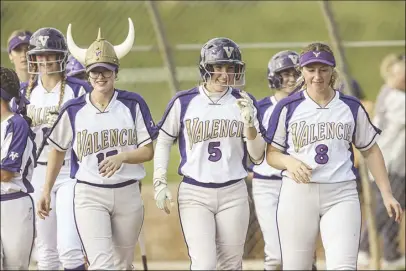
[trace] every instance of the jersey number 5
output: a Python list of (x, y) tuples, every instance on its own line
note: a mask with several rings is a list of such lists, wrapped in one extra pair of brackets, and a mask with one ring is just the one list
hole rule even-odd
[(98, 164), (99, 164), (107, 157), (112, 156), (117, 154), (118, 152), (117, 150), (114, 150), (107, 152), (106, 155), (103, 153), (98, 153), (96, 156), (98, 160)]
[(316, 155), (314, 159), (315, 159), (316, 163), (321, 164), (326, 164), (329, 160), (329, 156), (327, 155), (328, 151), (328, 149), (327, 145), (323, 144), (319, 144), (321, 145), (316, 146), (315, 151), (316, 151)]
[(220, 160), (222, 156), (222, 153), (219, 147), (220, 147), (220, 142), (210, 142), (208, 146), (208, 150), (209, 156), (208, 160), (212, 162), (216, 162)]

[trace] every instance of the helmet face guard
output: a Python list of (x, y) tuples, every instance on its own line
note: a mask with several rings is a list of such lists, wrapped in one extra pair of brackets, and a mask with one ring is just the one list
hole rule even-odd
[[(240, 87), (245, 85), (245, 63), (241, 61), (239, 62), (221, 61), (219, 62), (209, 62), (204, 66), (200, 69), (203, 69), (205, 73), (202, 77), (204, 83), (206, 83), (210, 82), (210, 84), (225, 87)], [(227, 77), (227, 84), (224, 84), (213, 82), (212, 77), (216, 74), (221, 74), (224, 72), (215, 72), (214, 69), (214, 65), (233, 65), (235, 66), (234, 71), (233, 73), (227, 72), (226, 71)], [(230, 74), (233, 78), (232, 82), (231, 83), (229, 79)]]
[[(238, 46), (235, 42), (230, 39), (226, 38), (214, 38), (206, 43), (201, 49), (199, 65), (199, 69), (201, 78), (205, 84), (209, 82), (214, 85), (218, 85), (224, 87), (232, 86), (233, 87), (240, 87), (245, 85), (245, 64), (242, 60), (242, 56), (240, 50)], [(227, 84), (219, 84), (212, 81), (213, 74), (222, 74), (219, 72), (214, 72), (214, 65), (235, 65), (234, 73), (227, 72), (227, 75), (233, 75), (234, 78), (231, 83), (228, 77)]]
[[(31, 74), (52, 74), (64, 72), (66, 70), (67, 52), (55, 51), (56, 56), (56, 60), (48, 60), (38, 61), (37, 56), (40, 55), (48, 54), (52, 54), (52, 51), (47, 50), (49, 51), (43, 52), (27, 52), (26, 59), (27, 57), (28, 69), (28, 73)], [(52, 63), (57, 63), (59, 64), (57, 69), (51, 68), (53, 69), (48, 70), (49, 68), (49, 64), (54, 64)], [(41, 71), (40, 69), (41, 66)]]
[[(273, 56), (268, 63), (267, 76), (269, 84), (269, 88), (278, 89), (282, 88), (283, 82), (283, 77), (279, 74), (283, 71), (290, 69), (295, 69), (299, 62), (299, 54), (293, 51), (281, 51)], [(295, 77), (299, 77), (300, 73), (298, 71)]]
[[(65, 38), (62, 33), (58, 30), (54, 28), (46, 27), (47, 28), (42, 28), (33, 33), (30, 39), (28, 53), (27, 51), (26, 55), (28, 66), (28, 72), (31, 74), (36, 74), (43, 73), (47, 74), (60, 73), (65, 71), (66, 64), (68, 51), (67, 44)], [(38, 61), (37, 56), (40, 55), (48, 55), (51, 54), (56, 54), (56, 60), (50, 61)], [(49, 64), (58, 63), (59, 68), (50, 70), (48, 72)]]

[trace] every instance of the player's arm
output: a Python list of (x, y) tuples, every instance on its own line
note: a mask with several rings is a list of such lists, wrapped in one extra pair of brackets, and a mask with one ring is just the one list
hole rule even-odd
[(377, 138), (381, 131), (370, 122), (368, 115), (362, 107), (359, 107), (357, 118), (357, 124), (354, 144), (361, 152), (366, 161), (366, 163), (381, 193), (385, 206), (390, 217), (393, 217), (392, 208), (395, 212), (395, 221), (400, 222), (402, 211), (400, 205), (393, 196), (387, 171), (382, 153), (377, 143), (376, 142)]
[(164, 210), (168, 215), (170, 211), (165, 200), (169, 200), (172, 204), (172, 197), (171, 193), (167, 187), (167, 170), (169, 162), (170, 152), (172, 146), (180, 131), (180, 119), (181, 105), (179, 99), (176, 99), (172, 102), (170, 102), (166, 110), (162, 119), (158, 124), (159, 133), (155, 147), (154, 162), (153, 184), (154, 188), (154, 199), (156, 200), (156, 204), (159, 209)]
[(13, 172), (1, 169), (1, 182), (7, 182), (11, 181), (16, 174), (14, 173), (16, 172)]
[(300, 160), (296, 159), (290, 155), (284, 153), (286, 146), (284, 145), (286, 141), (287, 133), (285, 125), (287, 112), (287, 109), (279, 103), (275, 107), (273, 112), (269, 121), (267, 133), (265, 139), (267, 142), (266, 159), (268, 164), (273, 167), (280, 170), (287, 170), (290, 176), (294, 181), (306, 183), (310, 181), (311, 175), (311, 168)]
[(246, 92), (240, 91), (241, 98), (237, 100), (237, 105), (239, 106), (242, 119), (244, 122), (244, 135), (246, 139), (247, 149), (251, 159), (253, 163), (258, 163), (262, 162), (265, 152), (265, 142), (261, 134), (266, 132), (262, 125), (262, 116), (257, 112), (259, 112), (257, 103), (254, 97), (249, 95)]
[(51, 130), (47, 139), (46, 139), (50, 146), (50, 151), (48, 155), (47, 167), (46, 171), (45, 182), (43, 187), (43, 191), (40, 199), (37, 204), (37, 212), (40, 218), (43, 219), (49, 215), (50, 207), (50, 193), (53, 187), (57, 177), (62, 167), (65, 156), (65, 152), (71, 147), (71, 142), (73, 137), (73, 133), (70, 119), (67, 110), (63, 109), (62, 110), (59, 116)]
[(24, 120), (20, 123), (16, 123), (12, 122), (8, 125), (6, 129), (6, 133), (4, 141), (2, 148), (7, 150), (5, 157), (1, 162), (1, 182), (8, 182), (10, 181), (21, 172), (22, 161), (25, 150), (27, 144), (27, 140), (29, 135), (29, 129), (28, 125)]
[(136, 115), (135, 127), (137, 135), (137, 148), (133, 150), (120, 153), (119, 154), (122, 158), (123, 163), (134, 164), (138, 164), (152, 160), (154, 155), (153, 140), (155, 140), (158, 134), (157, 128), (154, 124), (150, 111), (144, 100), (140, 100), (135, 109)]

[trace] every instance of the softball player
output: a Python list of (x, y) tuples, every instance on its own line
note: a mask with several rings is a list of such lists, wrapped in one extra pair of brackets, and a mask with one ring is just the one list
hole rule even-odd
[[(52, 28), (41, 28), (31, 36), (27, 60), (29, 67), (28, 72), (33, 75), (27, 83), (22, 84), (22, 92), (30, 101), (27, 112), (32, 121), (31, 127), (36, 135), (35, 139), (39, 150), (38, 164), (33, 173), (32, 183), (35, 189), (33, 194), (34, 202), (38, 201), (43, 191), (47, 164), (49, 160), (50, 147), (44, 140), (51, 126), (55, 122), (58, 112), (63, 104), (73, 98), (77, 97), (90, 90), (90, 86), (84, 81), (69, 77), (64, 74), (68, 50), (64, 36), (59, 30)], [(37, 219), (36, 255), (39, 270), (58, 270), (61, 262), (64, 269), (83, 268), (84, 258), (74, 221), (72, 206), (74, 182), (69, 176), (70, 162), (70, 150), (65, 157), (62, 170), (52, 191), (52, 211), (47, 220)]]
[[(264, 251), (265, 255), (264, 270), (276, 270), (281, 264), (281, 260), (278, 233), (276, 225), (276, 209), (282, 177), (281, 170), (274, 169), (268, 165), (265, 161), (258, 165), (254, 165), (252, 169), (253, 173), (252, 190), (256, 213), (263, 235), (265, 246)], [(295, 68), (299, 60), (299, 54), (293, 51), (281, 51), (273, 56), (268, 63), (268, 79), (270, 88), (276, 90), (274, 95), (263, 99), (258, 102), (259, 109), (263, 117), (262, 122), (264, 127), (267, 128), (270, 117), (277, 102), (286, 97), (293, 91), (297, 79), (299, 75)]]
[(8, 51), (10, 62), (14, 65), (15, 71), (17, 74), (20, 82), (24, 82), (28, 81), (30, 76), (28, 72), (28, 67), (27, 63), (26, 54), (28, 50), (29, 43), (32, 33), (27, 30), (17, 30), (12, 32), (7, 42), (8, 44)]
[(134, 250), (143, 221), (144, 210), (138, 182), (145, 177), (146, 173), (142, 163), (151, 160), (153, 156), (153, 141), (157, 134), (148, 106), (140, 95), (131, 92), (115, 89), (114, 85), (119, 67), (119, 60), (131, 50), (134, 40), (133, 22), (129, 18), (129, 32), (126, 40), (120, 46), (114, 46), (102, 37), (100, 31), (97, 38), (88, 49), (82, 49), (76, 46), (71, 35), (71, 25), (69, 25), (67, 35), (68, 47), (73, 56), (85, 66), (93, 88), (92, 92), (70, 101), (63, 108), (52, 130), (48, 141), (52, 147), (46, 177), (47, 193), (43, 193), (39, 206), (39, 216), (48, 216), (51, 198), (49, 192), (61, 167), (66, 150), (72, 147), (71, 170), (71, 177), (77, 180), (74, 193), (74, 212), (76, 224), (91, 270), (131, 270), (134, 256)]
[(179, 188), (178, 197), (180, 220), (191, 263), (191, 270), (208, 270), (223, 269), (240, 270), (242, 266), (242, 259), (249, 219), (249, 208), (247, 187), (243, 179), (247, 176), (246, 167), (247, 149), (254, 161), (261, 160), (264, 154), (265, 145), (259, 130), (262, 126), (254, 98), (246, 93), (231, 87), (244, 85), (245, 67), (238, 44), (227, 38), (216, 38), (207, 42), (201, 50), (199, 68), (204, 84), (189, 90), (178, 92), (170, 102), (158, 127), (161, 131), (158, 137), (154, 159), (154, 181), (155, 197), (158, 208), (169, 211), (166, 200), (172, 201), (171, 194), (167, 187), (166, 174), (171, 146), (175, 139), (179, 139), (179, 149), (181, 156), (179, 174), (184, 176)]
[[(35, 218), (33, 201), (29, 193), (33, 192), (33, 187), (30, 183), (35, 162), (36, 146), (34, 140), (34, 135), (29, 126), (29, 119), (24, 116), (25, 112), (25, 99), (21, 95), (19, 91), (20, 85), (17, 73), (12, 70), (0, 67), (1, 91), (0, 107), (1, 119), (1, 199), (1, 217), (0, 252), (0, 270), (28, 270), (35, 232)], [(9, 103), (13, 98), (17, 100), (18, 107), (17, 109), (18, 113), (14, 113), (10, 110)]]
[(301, 53), (299, 62), (305, 84), (302, 90), (279, 102), (275, 107), (270, 120), (266, 137), (267, 145), (267, 161), (271, 166), (284, 171), (277, 210), (277, 223), (280, 240), (283, 270), (305, 270), (311, 268), (317, 235), (320, 230), (326, 257), (326, 266), (327, 270), (336, 269), (355, 270), (357, 266), (357, 257), (361, 225), (361, 212), (355, 179), (352, 148), (352, 143), (362, 152), (373, 175), (376, 179), (389, 215), (399, 222), (402, 212), (400, 205), (393, 196), (381, 152), (376, 142), (380, 130), (371, 124), (368, 115), (358, 99), (345, 95), (331, 88), (336, 78), (334, 55), (328, 46), (320, 43), (311, 43)]

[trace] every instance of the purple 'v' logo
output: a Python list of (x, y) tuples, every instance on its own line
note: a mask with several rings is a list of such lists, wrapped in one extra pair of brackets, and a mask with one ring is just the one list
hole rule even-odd
[(96, 56), (100, 56), (101, 52), (99, 49), (97, 52), (96, 50)]

